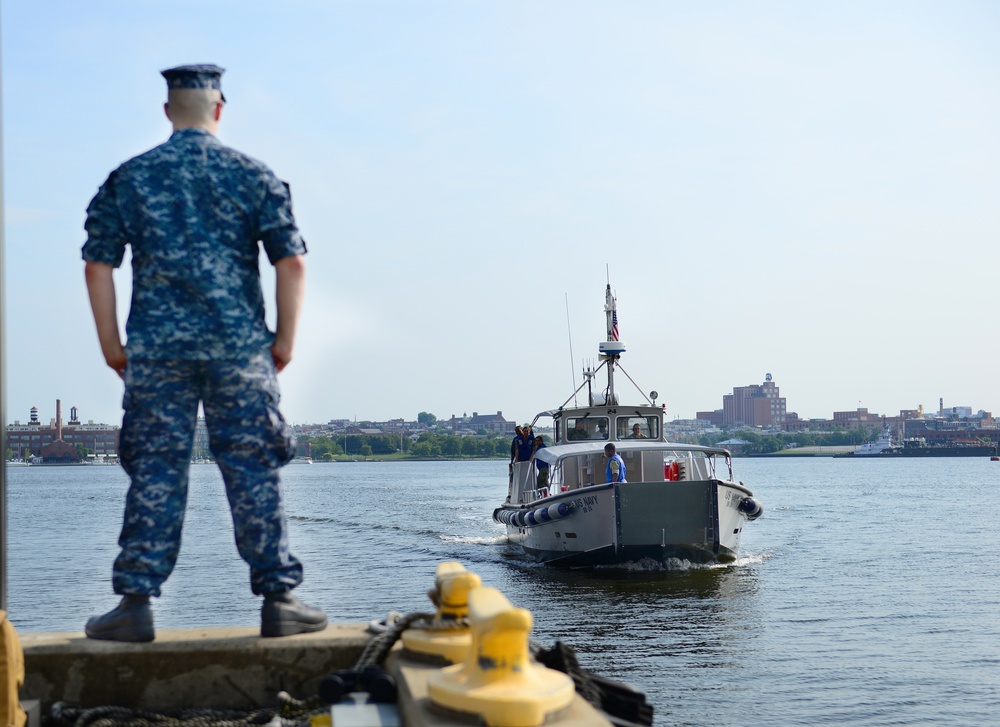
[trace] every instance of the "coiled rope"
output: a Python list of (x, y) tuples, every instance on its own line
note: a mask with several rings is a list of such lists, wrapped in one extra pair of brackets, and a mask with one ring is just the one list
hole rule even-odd
[(53, 724), (68, 727), (247, 727), (263, 725), (270, 727), (304, 727), (313, 714), (325, 713), (327, 707), (316, 700), (297, 700), (285, 692), (278, 692), (278, 709), (237, 710), (225, 709), (187, 709), (158, 712), (114, 706), (104, 706), (92, 708), (81, 708), (59, 702), (53, 704), (49, 713)]

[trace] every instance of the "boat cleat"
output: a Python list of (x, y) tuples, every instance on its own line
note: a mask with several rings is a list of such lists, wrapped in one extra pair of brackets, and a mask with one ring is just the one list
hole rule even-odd
[(471, 646), (463, 662), (443, 669), (429, 676), (427, 681), (428, 699), (437, 708), (473, 716), (489, 727), (535, 727), (570, 706), (574, 699), (575, 689), (572, 679), (567, 675), (533, 662), (529, 655), (529, 635), (534, 622), (529, 610), (514, 607), (500, 591), (491, 587), (479, 587), (469, 593), (469, 614)]
[(435, 576), (435, 587), (427, 593), (437, 609), (434, 619), (428, 627), (408, 629), (402, 633), (401, 638), (404, 648), (413, 655), (442, 659), (452, 664), (460, 662), (466, 658), (472, 643), (469, 627), (466, 622), (469, 610), (469, 592), (481, 586), (482, 580), (477, 574), (468, 571), (458, 562), (449, 561), (438, 564)]

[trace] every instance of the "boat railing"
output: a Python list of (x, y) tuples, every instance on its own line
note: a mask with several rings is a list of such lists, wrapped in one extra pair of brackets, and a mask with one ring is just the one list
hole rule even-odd
[(532, 501), (544, 498), (549, 497), (550, 493), (550, 487), (543, 487), (541, 488), (533, 489), (525, 491), (526, 501)]
[(537, 470), (534, 461), (513, 462), (510, 502), (515, 503), (528, 502), (538, 498), (532, 497), (537, 481)]

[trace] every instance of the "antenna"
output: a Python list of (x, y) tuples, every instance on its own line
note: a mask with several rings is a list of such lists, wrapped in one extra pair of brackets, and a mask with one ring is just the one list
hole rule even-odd
[(575, 381), (574, 356), (572, 346), (572, 340), (570, 324), (570, 317), (568, 303), (568, 293), (564, 293), (567, 319), (567, 328), (569, 343), (569, 350), (571, 361), (571, 373), (573, 382), (574, 394), (574, 406), (577, 406), (576, 391), (577, 387)]

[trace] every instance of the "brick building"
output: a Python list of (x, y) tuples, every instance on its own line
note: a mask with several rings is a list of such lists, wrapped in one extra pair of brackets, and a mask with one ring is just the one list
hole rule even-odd
[(723, 395), (723, 424), (730, 426), (741, 425), (783, 428), (786, 421), (786, 401), (773, 381), (769, 372), (761, 385), (753, 385), (741, 387), (734, 387), (732, 394)]
[(75, 456), (76, 445), (82, 445), (99, 458), (118, 457), (119, 427), (90, 421), (84, 423), (79, 420), (77, 407), (71, 407), (69, 422), (62, 423), (61, 400), (56, 400), (56, 417), (50, 420), (48, 426), (41, 424), (36, 406), (30, 410), (29, 421), (23, 424), (18, 421), (6, 426), (7, 447), (17, 459), (27, 459), (34, 455), (48, 460), (64, 462)]

